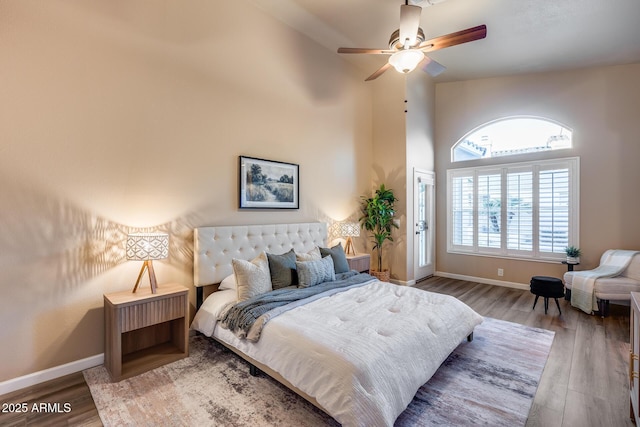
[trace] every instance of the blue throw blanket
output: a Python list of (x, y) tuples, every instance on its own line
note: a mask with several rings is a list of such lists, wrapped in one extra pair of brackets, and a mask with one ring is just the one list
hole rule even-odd
[(263, 326), (270, 320), (287, 311), (320, 298), (355, 287), (362, 286), (375, 279), (368, 274), (352, 271), (336, 275), (337, 280), (323, 283), (314, 286), (303, 288), (283, 288), (253, 297), (235, 304), (227, 310), (223, 311), (219, 319), (221, 326), (230, 330), (239, 338), (254, 341), (258, 340)]

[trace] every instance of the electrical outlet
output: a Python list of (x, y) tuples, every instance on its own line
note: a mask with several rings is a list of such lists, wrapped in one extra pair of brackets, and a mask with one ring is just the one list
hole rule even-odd
[(500, 278), (501, 277), (504, 275), (504, 270), (502, 268), (498, 268), (497, 274)]

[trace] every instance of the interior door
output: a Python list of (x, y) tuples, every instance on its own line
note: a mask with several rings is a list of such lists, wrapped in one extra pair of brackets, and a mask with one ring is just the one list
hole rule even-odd
[(434, 252), (435, 236), (434, 206), (435, 200), (435, 176), (433, 172), (419, 171), (414, 169), (414, 277), (416, 281), (434, 274), (435, 262)]

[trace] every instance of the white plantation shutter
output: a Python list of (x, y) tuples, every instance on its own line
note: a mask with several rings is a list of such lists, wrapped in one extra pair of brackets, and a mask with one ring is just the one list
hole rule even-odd
[(486, 167), (447, 170), (448, 180), (448, 251), (524, 258), (559, 259), (564, 258), (564, 248), (570, 245), (577, 245), (578, 228), (579, 158), (569, 158)]
[(570, 189), (569, 176), (569, 168), (558, 167), (551, 169), (541, 169), (539, 173), (539, 252), (553, 253), (563, 253), (565, 248), (569, 245), (569, 193)]
[(507, 225), (506, 235), (507, 247), (508, 252), (512, 253), (515, 251), (533, 251), (533, 173), (532, 168), (525, 168), (529, 170), (523, 170), (520, 168), (513, 168), (508, 171), (507, 176), (507, 187), (506, 191), (507, 205), (506, 213)]
[(452, 189), (450, 197), (452, 221), (450, 222), (451, 236), (449, 240), (453, 246), (472, 248), (474, 244), (474, 205), (473, 201), (474, 189), (474, 179), (473, 174), (468, 174), (462, 173), (455, 176), (451, 176), (449, 182)]
[(502, 210), (501, 170), (489, 170), (478, 173), (477, 208), (478, 212), (477, 221), (478, 246), (486, 248), (501, 248)]

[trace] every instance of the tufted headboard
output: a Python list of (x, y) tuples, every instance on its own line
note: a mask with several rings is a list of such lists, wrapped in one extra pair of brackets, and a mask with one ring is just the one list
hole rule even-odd
[(250, 260), (264, 251), (279, 254), (289, 251), (292, 247), (296, 252), (307, 252), (315, 246), (325, 246), (327, 237), (327, 227), (325, 223), (309, 223), (256, 225), (208, 227), (202, 227), (194, 229), (194, 286), (199, 287), (220, 283), (224, 278), (233, 273), (232, 258)]

